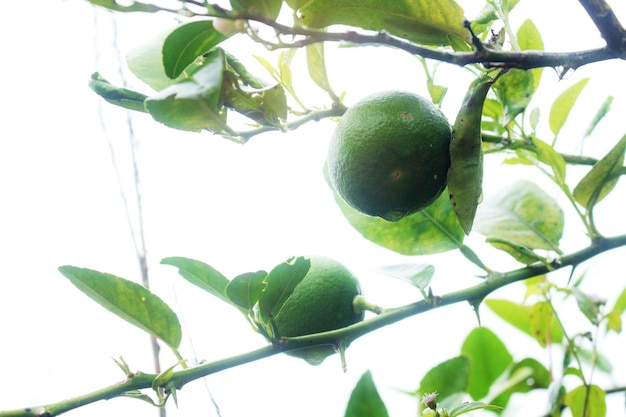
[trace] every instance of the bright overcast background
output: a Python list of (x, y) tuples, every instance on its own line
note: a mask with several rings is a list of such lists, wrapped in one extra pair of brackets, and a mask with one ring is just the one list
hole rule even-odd
[[(149, 337), (89, 300), (56, 270), (65, 264), (102, 270), (139, 282), (140, 276), (121, 191), (126, 195), (134, 229), (138, 226), (127, 112), (102, 102), (86, 85), (94, 70), (118, 85), (121, 71), (133, 88), (149, 93), (124, 67), (123, 53), (177, 23), (175, 15), (113, 15), (79, 0), (33, 0), (4, 6), (0, 27), (2, 98), (3, 108), (0, 119), (0, 250), (2, 265), (0, 296), (0, 410), (54, 402), (110, 385), (125, 378), (112, 359), (123, 356), (133, 371), (153, 372)], [(330, 121), (310, 124), (289, 134), (263, 134), (244, 146), (207, 134), (182, 133), (159, 125), (145, 114), (131, 115), (143, 201), (145, 235), (152, 289), (174, 308), (185, 327), (181, 352), (187, 359), (211, 361), (265, 346), (262, 337), (252, 332), (238, 312), (184, 281), (172, 267), (158, 264), (166, 256), (183, 256), (205, 261), (230, 277), (249, 271), (269, 268), (293, 255), (323, 254), (342, 261), (360, 277), (366, 298), (384, 306), (396, 306), (420, 299), (419, 291), (375, 272), (376, 267), (401, 262), (431, 262), (436, 268), (434, 291), (442, 293), (478, 283), (475, 269), (455, 252), (420, 259), (400, 256), (362, 239), (341, 215), (321, 174), (327, 146), (334, 124)], [(416, 401), (400, 391), (416, 390), (419, 379), (432, 366), (459, 353), (461, 341), (476, 323), (469, 305), (459, 305), (411, 318), (357, 340), (347, 352), (348, 372), (343, 373), (337, 356), (316, 368), (283, 354), (232, 369), (189, 384), (178, 394), (179, 406), (167, 405), (170, 416), (218, 416), (209, 394), (213, 395), (223, 417), (254, 415), (279, 417), (342, 416), (349, 394), (362, 373), (369, 368), (393, 417), (413, 416)], [(612, 111), (586, 145), (599, 158), (625, 133), (626, 65), (621, 61), (586, 66), (560, 80), (554, 70), (544, 70), (542, 93), (531, 105), (541, 107), (542, 130), (551, 141), (546, 125), (551, 100), (568, 86), (586, 76), (592, 77), (571, 117), (575, 120), (562, 133), (572, 152), (580, 151), (582, 133), (607, 95), (615, 95)], [(347, 104), (380, 89), (405, 89), (427, 95), (420, 62), (403, 52), (380, 48), (337, 49), (331, 45), (327, 48), (330, 79), (336, 91), (347, 91)], [(602, 40), (576, 0), (523, 0), (511, 16), (513, 28), (530, 16), (543, 34), (546, 50), (578, 50), (602, 45)], [(601, 295), (613, 296), (624, 287), (623, 259), (616, 267), (621, 250), (596, 259), (589, 288)], [(70, 412), (67, 416), (158, 415), (147, 403), (128, 399), (113, 399)], [(436, 81), (451, 87), (442, 109), (452, 121), (470, 79), (463, 69), (441, 66)], [(524, 172), (488, 159), (485, 188), (486, 196)], [(547, 363), (548, 354), (511, 329), (506, 340), (516, 360), (531, 354)], [(311, 89), (299, 53), (294, 67), (295, 85), (308, 105), (323, 104), (324, 96)], [(249, 64), (252, 50), (275, 62), (276, 57), (241, 38), (224, 46)], [(607, 212), (599, 221), (601, 229), (625, 233), (624, 214)], [(512, 262), (498, 263), (478, 234), (466, 240), (498, 268), (516, 267)], [(623, 354), (624, 336), (611, 336), (603, 352), (615, 358)], [(563, 246), (570, 251), (580, 247), (583, 232), (576, 228), (564, 238)], [(497, 330), (505, 327), (485, 310), (482, 324)], [(626, 4), (617, 0), (610, 2), (625, 23)], [(171, 366), (176, 360), (164, 350), (162, 366)], [(541, 395), (529, 415), (538, 415), (543, 404)], [(520, 296), (511, 287), (494, 296)], [(474, 0), (462, 3), (471, 19)], [(625, 384), (623, 372), (614, 382)], [(252, 67), (262, 77), (264, 69)]]

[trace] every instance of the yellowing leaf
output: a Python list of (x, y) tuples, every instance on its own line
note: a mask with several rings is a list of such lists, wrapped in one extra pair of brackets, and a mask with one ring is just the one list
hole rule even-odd
[(551, 130), (556, 137), (568, 118), (570, 112), (577, 100), (579, 95), (589, 80), (589, 78), (584, 78), (564, 91), (554, 102), (551, 107), (549, 119), (549, 125)]
[(365, 0), (317, 0), (308, 2), (299, 9), (300, 18), (304, 24), (311, 27), (320, 28), (338, 24), (358, 27), (369, 30), (386, 31), (396, 36), (404, 38), (417, 43), (426, 44), (449, 45), (448, 35), (453, 34), (469, 42), (469, 34), (463, 25), (464, 19), (464, 11), (454, 0), (440, 0), (436, 2), (429, 0), (395, 1)]

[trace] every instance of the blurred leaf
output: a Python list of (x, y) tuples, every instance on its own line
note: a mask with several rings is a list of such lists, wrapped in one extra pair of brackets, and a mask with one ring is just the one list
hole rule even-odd
[(310, 259), (302, 257), (288, 259), (289, 260), (278, 265), (272, 269), (266, 278), (266, 286), (259, 299), (259, 310), (261, 321), (266, 324), (271, 323), (272, 318), (277, 316), (283, 305), (291, 295), (296, 286), (302, 281), (308, 272), (310, 267)]
[[(532, 50), (537, 51), (544, 51), (544, 45), (541, 34), (532, 20), (527, 19), (520, 26), (516, 34), (519, 46), (522, 51)], [(533, 76), (534, 86), (531, 96), (535, 92), (539, 85), (543, 70), (543, 68), (537, 68), (528, 71)]]
[(537, 138), (533, 138), (532, 140), (536, 150), (538, 161), (547, 165), (553, 170), (553, 180), (562, 188), (566, 186), (565, 180), (566, 174), (566, 164), (563, 157), (551, 146)]
[(171, 79), (175, 79), (191, 64), (199, 57), (206, 53), (227, 38), (227, 37), (213, 28), (213, 24), (211, 20), (200, 20), (184, 24), (179, 26), (168, 35), (163, 42), (162, 53), (163, 65), (166, 75)]
[(370, 371), (366, 371), (360, 378), (352, 392), (348, 402), (344, 417), (388, 417), (389, 415), (386, 407), (377, 389)]
[(317, 86), (329, 93), (331, 97), (335, 97), (335, 94), (332, 89), (329, 82), (325, 64), (324, 43), (322, 42), (306, 45), (307, 65), (309, 74)]
[(125, 88), (115, 87), (97, 73), (93, 73), (89, 82), (89, 87), (97, 94), (110, 103), (121, 107), (136, 111), (145, 112), (144, 102), (147, 96)]
[(592, 168), (575, 187), (573, 193), (575, 200), (580, 204), (589, 210), (593, 207), (591, 204), (596, 204), (612, 191), (620, 177), (611, 178), (623, 167), (624, 161), (624, 155), (626, 151), (626, 134), (611, 150), (608, 154), (595, 164)]
[(570, 112), (577, 100), (579, 95), (589, 80), (589, 78), (584, 78), (564, 91), (552, 104), (549, 117), (549, 125), (552, 132), (556, 137), (568, 118)]
[[(614, 371), (614, 368), (609, 358), (597, 351), (592, 351), (588, 349), (585, 349), (580, 346), (576, 346), (576, 352), (581, 361), (585, 362), (608, 375), (612, 375)], [(584, 381), (584, 376), (580, 379)]]
[(565, 394), (565, 405), (570, 408), (573, 417), (606, 417), (606, 408), (605, 391), (596, 385), (586, 386), (582, 385)]
[(501, 411), (503, 407), (495, 406), (497, 405), (486, 404), (482, 402), (465, 402), (455, 407), (449, 411), (450, 417), (454, 417), (473, 411), (481, 409), (492, 410), (496, 410)]
[(431, 81), (427, 81), (427, 88), (430, 97), (433, 103), (439, 106), (441, 105), (446, 94), (449, 88), (435, 84)]
[[(437, 392), (437, 400), (440, 402), (445, 399), (456, 393), (465, 392), (468, 386), (470, 374), (470, 361), (468, 357), (464, 356), (457, 356), (436, 365), (427, 372), (423, 377), (420, 382), (417, 394), (420, 397), (427, 393)], [(424, 406), (420, 403), (420, 410)]]
[(562, 332), (559, 327), (558, 334), (555, 329), (557, 326), (552, 308), (547, 301), (542, 301), (536, 303), (530, 307), (529, 312), (530, 325), (529, 334), (535, 338), (542, 348), (556, 342), (557, 335), (562, 337)]
[(149, 41), (129, 50), (126, 55), (126, 60), (129, 68), (135, 76), (152, 88), (157, 91), (161, 90), (185, 78), (184, 74), (175, 80), (170, 79), (165, 73), (163, 65), (163, 56), (162, 51), (164, 41), (171, 32), (171, 30), (166, 30), (149, 40)]
[(113, 275), (88, 269), (71, 266), (63, 266), (58, 269), (73, 284), (80, 290), (99, 304), (119, 317), (147, 332), (161, 340), (173, 349), (178, 349), (182, 336), (181, 326), (175, 313), (157, 296), (141, 285)]
[(224, 120), (225, 116), (221, 111), (220, 95), (222, 88), (224, 69), (224, 56), (221, 50), (215, 49), (207, 55), (204, 66), (193, 74), (191, 78), (169, 86), (146, 100), (146, 108), (154, 119), (172, 128), (189, 131), (199, 131), (203, 129), (207, 129), (213, 132), (220, 133), (229, 130)]
[(484, 327), (476, 328), (468, 335), (463, 343), (461, 350), (462, 354), (470, 359), (470, 374), (468, 387), (467, 391), (470, 395), (472, 399), (477, 400), (485, 397), (489, 391), (492, 384), (499, 378), (512, 362), (512, 357), (503, 343), (492, 331)]
[(480, 205), (474, 226), (475, 230), (487, 237), (512, 242), (530, 249), (543, 249), (559, 251), (558, 246), (563, 233), (564, 221), (563, 211), (553, 197), (548, 194), (532, 182), (525, 180), (519, 180), (493, 195)]
[[(493, 22), (497, 21), (499, 18), (491, 2), (493, 1), (487, 0), (478, 15), (471, 20), (471, 26), (474, 33), (478, 35), (483, 33), (492, 27)], [(508, 13), (518, 4), (519, 0), (509, 0), (506, 2), (502, 2), (502, 6), (506, 11)]]
[(87, 0), (92, 4), (106, 8), (113, 11), (122, 12), (135, 12), (154, 13), (168, 9), (163, 9), (157, 6), (136, 1), (131, 1), (129, 5), (124, 5), (118, 4), (118, 0)]
[(168, 257), (161, 260), (161, 264), (169, 265), (179, 268), (178, 272), (184, 279), (224, 301), (231, 303), (226, 293), (226, 290), (229, 280), (217, 270), (205, 263), (192, 259), (181, 257)]
[(613, 96), (608, 96), (606, 100), (602, 104), (594, 116), (583, 137), (589, 137), (593, 131), (597, 126), (602, 119), (606, 116), (610, 109), (612, 102), (614, 98)]
[(613, 330), (617, 333), (621, 333), (622, 327), (622, 323), (621, 316), (626, 309), (626, 287), (621, 293), (617, 299), (613, 308), (607, 316), (608, 318), (607, 325), (607, 329)]
[(585, 382), (585, 378), (583, 374), (580, 369), (571, 367), (567, 367), (563, 372), (563, 376), (571, 375), (575, 376), (579, 378), (581, 382)]
[(234, 303), (247, 311), (251, 310), (259, 299), (265, 287), (265, 279), (268, 274), (264, 271), (258, 271), (256, 272), (249, 272), (237, 276), (230, 281), (226, 287), (225, 292), (228, 298)]
[(593, 325), (599, 325), (599, 317), (600, 313), (598, 305), (594, 303), (592, 299), (588, 295), (578, 288), (574, 287), (571, 290), (576, 300), (579, 309), (587, 318)]
[(504, 239), (498, 238), (487, 238), (486, 242), (498, 249), (503, 251), (509, 254), (519, 262), (528, 265), (532, 264), (536, 262), (546, 263), (546, 259), (526, 247)]
[(289, 90), (293, 90), (293, 77), (292, 72), (290, 67), (294, 55), (297, 49), (293, 48), (291, 49), (283, 50), (279, 56), (278, 62), (278, 66), (280, 78), (281, 83)]
[(508, 378), (502, 382), (503, 391), (490, 403), (505, 408), (512, 394), (517, 393), (525, 393), (535, 389), (545, 389), (549, 387), (551, 379), (550, 373), (543, 364), (532, 358), (526, 358), (521, 361), (514, 364), (509, 371)]
[(317, 0), (301, 5), (299, 12), (300, 18), (305, 25), (316, 28), (321, 28), (338, 24), (359, 27), (367, 30), (384, 31), (413, 42), (423, 44), (448, 45), (448, 34), (455, 34), (461, 38), (469, 41), (469, 32), (463, 27), (464, 17), (463, 9), (453, 0), (442, 0), (435, 2), (428, 0), (414, 0), (410, 2), (393, 1), (383, 2), (376, 0), (344, 0), (340, 2), (333, 0)]
[(256, 16), (261, 16), (271, 20), (275, 19), (279, 14), (282, 4), (282, 0), (230, 0), (230, 3), (233, 9), (237, 11), (243, 11)]
[(540, 109), (538, 108), (533, 108), (530, 113), (529, 120), (533, 134), (534, 135), (535, 135), (540, 119)]
[(224, 105), (263, 125), (280, 126), (287, 116), (287, 100), (283, 88), (279, 85), (272, 86), (261, 89), (242, 88), (235, 73), (227, 70), (224, 74), (223, 93)]
[(398, 264), (394, 265), (388, 265), (378, 268), (377, 267), (377, 272), (399, 279), (421, 289), (425, 289), (429, 284), (434, 274), (435, 268), (429, 264)]
[(533, 73), (526, 71), (515, 69), (511, 69), (496, 81), (493, 88), (503, 105), (505, 112), (506, 119), (505, 123), (509, 123), (519, 114), (524, 111), (530, 102), (535, 90), (535, 83)]
[[(531, 319), (531, 311), (532, 307), (515, 303), (509, 300), (489, 299), (483, 302), (498, 316), (510, 324), (528, 335), (536, 339), (535, 331), (542, 323), (532, 323), (533, 321), (542, 318), (535, 314), (534, 319)], [(553, 343), (560, 343), (563, 337), (563, 333), (557, 322), (550, 316), (550, 321), (544, 323), (544, 327), (547, 326), (548, 330), (543, 332), (544, 335), (549, 333), (550, 339)]]

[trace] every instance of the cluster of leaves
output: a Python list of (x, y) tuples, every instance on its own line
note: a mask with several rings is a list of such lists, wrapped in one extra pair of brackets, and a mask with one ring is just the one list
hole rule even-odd
[[(309, 271), (310, 259), (303, 257), (291, 258), (273, 268), (269, 273), (263, 270), (244, 273), (230, 279), (206, 263), (196, 260), (180, 257), (168, 257), (160, 263), (177, 267), (180, 275), (191, 283), (230, 305), (242, 312), (253, 328), (274, 343), (280, 343), (280, 336), (275, 330), (272, 318), (277, 316), (282, 306)], [(162, 299), (144, 287), (124, 278), (90, 269), (71, 266), (63, 266), (58, 269), (66, 277), (79, 289), (103, 307), (162, 341), (174, 351), (177, 357), (182, 358), (177, 350), (181, 342), (182, 332), (181, 326), (176, 314)]]
[[(356, 30), (383, 32), (410, 44), (461, 55), (491, 50), (541, 51), (545, 48), (538, 28), (528, 19), (514, 32), (507, 17), (518, 2), (489, 0), (468, 28), (464, 23), (464, 11), (454, 0), (391, 2), (372, 0), (344, 0), (340, 5), (334, 0), (231, 0), (231, 10), (195, 1), (182, 2), (180, 13), (196, 17), (127, 54), (130, 71), (154, 90), (147, 94), (114, 86), (99, 74), (93, 75), (89, 86), (108, 102), (135, 111), (144, 112), (168, 127), (188, 131), (206, 130), (241, 142), (269, 130), (287, 130), (321, 118), (341, 116), (345, 110), (339, 96), (330, 88), (322, 41), (353, 39), (354, 44), (370, 42), (372, 37), (360, 39), (357, 31), (330, 38), (325, 28), (338, 24)], [(621, 332), (621, 317), (626, 307), (626, 290), (606, 314), (602, 303), (580, 290), (581, 279), (564, 288), (550, 282), (546, 275), (527, 281), (528, 292), (521, 303), (491, 299), (484, 302), (494, 313), (535, 340), (542, 347), (563, 346), (563, 372), (560, 378), (533, 357), (515, 360), (501, 339), (484, 326), (471, 331), (462, 344), (460, 354), (433, 367), (421, 380), (414, 397), (437, 391), (439, 403), (432, 411), (452, 417), (482, 407), (496, 412), (507, 405), (513, 393), (524, 393), (537, 388), (554, 391), (551, 414), (559, 416), (563, 407), (569, 407), (574, 416), (584, 416), (590, 408), (598, 417), (606, 414), (603, 388), (593, 384), (585, 367), (610, 372), (610, 363), (598, 355), (595, 337), (589, 350), (583, 348), (587, 333), (570, 335), (556, 315), (555, 299), (573, 300), (595, 330), (604, 324), (606, 331)], [(458, 215), (446, 192), (426, 209), (393, 223), (356, 212), (335, 193), (335, 200), (349, 223), (369, 241), (404, 255), (425, 255), (457, 250), (485, 271), (486, 284), (501, 277), (463, 242), (470, 229), (485, 237), (485, 241), (525, 266), (556, 267), (563, 253), (560, 242), (565, 228), (565, 213), (555, 197), (530, 180), (520, 180), (487, 197), (477, 210), (483, 171), (462, 187), (471, 188), (472, 216)], [(613, 191), (624, 170), (625, 136), (575, 184), (568, 183), (567, 166), (573, 160), (554, 149), (560, 133), (588, 80), (584, 79), (564, 91), (551, 105), (548, 125), (554, 137), (544, 141), (538, 137), (539, 111), (529, 107), (542, 77), (542, 69), (524, 70), (497, 65), (497, 80), (490, 79), (489, 92), (471, 112), (479, 120), (478, 139), (482, 154), (504, 154), (506, 164), (520, 164), (539, 169), (566, 196), (593, 245), (605, 238), (594, 223), (594, 207)], [(272, 321), (295, 286), (306, 274), (310, 265), (305, 258), (292, 259), (271, 270), (245, 273), (230, 280), (205, 263), (185, 258), (165, 258), (162, 263), (177, 267), (182, 277), (241, 311), (254, 328), (272, 342), (278, 341)], [(174, 351), (182, 367), (187, 367), (178, 350), (183, 333), (175, 313), (156, 295), (129, 280), (87, 269), (65, 266), (59, 270), (81, 290), (110, 311), (160, 339)], [(254, 41), (270, 48), (284, 48), (275, 66), (261, 57), (256, 58), (269, 72), (272, 82), (261, 81), (224, 47), (228, 38), (244, 32)], [(305, 49), (310, 79), (330, 96), (330, 105), (311, 108), (296, 96), (290, 63), (299, 48)], [(355, 389), (345, 414), (365, 416), (359, 410), (367, 409), (379, 416), (388, 415), (369, 373), (365, 373)], [(426, 303), (437, 304), (429, 286), (435, 266), (387, 269), (422, 289)], [(114, 0), (89, 0), (95, 4), (120, 12), (158, 12), (164, 8), (135, 1), (122, 6)], [(153, 388), (173, 393), (182, 385), (171, 368), (153, 381)], [(432, 101), (440, 105), (448, 87), (435, 84), (429, 62), (422, 58)], [(584, 135), (589, 136), (609, 110), (612, 98), (608, 97)], [(493, 72), (494, 62), (468, 67), (478, 79)], [(252, 20), (268, 26), (276, 32), (269, 41), (249, 24)], [(240, 120), (253, 127), (245, 132), (233, 126)], [(288, 14), (294, 18), (289, 25), (278, 23), (278, 18)], [(564, 380), (575, 378), (578, 383), (566, 387)], [(483, 300), (470, 299), (476, 309)]]

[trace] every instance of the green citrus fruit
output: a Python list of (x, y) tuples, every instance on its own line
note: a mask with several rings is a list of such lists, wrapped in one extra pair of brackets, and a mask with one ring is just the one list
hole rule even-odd
[[(345, 327), (363, 320), (364, 312), (354, 312), (353, 301), (356, 296), (361, 294), (359, 283), (352, 273), (341, 264), (331, 259), (323, 257), (310, 257), (311, 265), (306, 275), (295, 288), (274, 319), (277, 332), (281, 337), (294, 337), (334, 330)], [(287, 352), (289, 354), (303, 358), (312, 364), (317, 365), (334, 352), (334, 348), (330, 346), (314, 346)]]
[(327, 164), (330, 177), (337, 192), (354, 209), (371, 216), (377, 216), (389, 221), (396, 221), (428, 206), (439, 196), (445, 187), (447, 174), (450, 165), (449, 150), (451, 128), (444, 114), (428, 100), (413, 93), (398, 91), (384, 91), (366, 97), (348, 109), (337, 125), (328, 151)]

